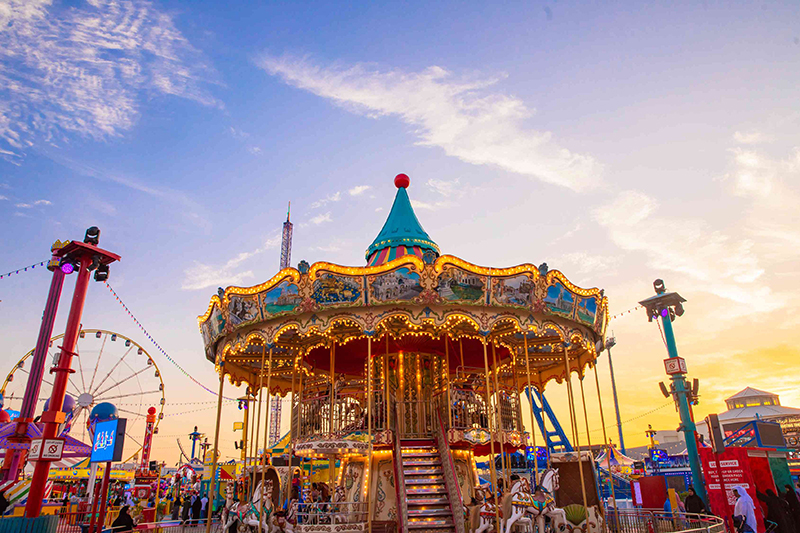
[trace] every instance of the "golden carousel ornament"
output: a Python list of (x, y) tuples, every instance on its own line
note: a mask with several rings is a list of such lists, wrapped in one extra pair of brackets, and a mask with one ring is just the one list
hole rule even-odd
[[(560, 468), (561, 487), (553, 496), (560, 506), (577, 504), (601, 514), (591, 457), (580, 445), (571, 374), (578, 374), (582, 398), (584, 373), (594, 365), (605, 334), (608, 304), (602, 290), (578, 288), (557, 270), (526, 264), (505, 268), (479, 267), (455, 256), (443, 255), (418, 221), (408, 197), (409, 178), (402, 173), (395, 178), (396, 196), (386, 223), (366, 252), (366, 267), (350, 267), (321, 262), (283, 269), (268, 281), (252, 287), (228, 287), (212, 297), (206, 312), (198, 319), (207, 357), (220, 375), (220, 400), (226, 376), (231, 384), (291, 398), (288, 456), (307, 464), (328, 464), (327, 483), (306, 484), (292, 497), (292, 476), (282, 476), (278, 509), (290, 498), (295, 533), (387, 530), (461, 532), (471, 529), (462, 511), (480, 491), (475, 456), (501, 457), (500, 471), (490, 459), (491, 487), (512, 486), (504, 454), (536, 445), (535, 433), (522, 425), (525, 390), (542, 392), (549, 382), (567, 383), (572, 437), (577, 450), (567, 457), (552, 457), (552, 465)], [(252, 469), (249, 487), (264, 483), (264, 466)], [(496, 533), (504, 530), (498, 505), (494, 505)], [(584, 531), (597, 531), (597, 524), (574, 524)], [(271, 413), (266, 409), (264, 443)], [(539, 477), (538, 466), (531, 487)]]

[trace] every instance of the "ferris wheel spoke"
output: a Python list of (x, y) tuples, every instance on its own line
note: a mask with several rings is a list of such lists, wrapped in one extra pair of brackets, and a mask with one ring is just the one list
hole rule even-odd
[(124, 409), (120, 408), (117, 408), (117, 410), (123, 412), (133, 415), (138, 418), (139, 417), (143, 417), (146, 416), (140, 413)]
[(107, 392), (127, 381), (134, 378), (140, 374), (150, 369), (150, 367), (146, 367), (126, 378), (116, 382), (112, 385), (96, 395), (97, 396), (101, 396)]
[(92, 389), (94, 385), (94, 381), (96, 376), (97, 370), (99, 368), (104, 349), (108, 338), (108, 333), (103, 338), (103, 340), (93, 372), (93, 373), (88, 390)]
[(124, 398), (134, 396), (140, 396), (148, 394), (152, 394), (162, 392), (156, 388), (155, 390), (140, 392), (136, 392), (107, 397), (97, 397), (96, 400), (108, 401), (108, 400)]
[(126, 432), (126, 436), (136, 444), (141, 447), (143, 447), (142, 443), (137, 440), (137, 439), (130, 435), (130, 433)]
[[(42, 377), (42, 382), (47, 384), (53, 387), (53, 383), (43, 378)], [(30, 372), (23, 368), (19, 368), (19, 370), (23, 372), (29, 376), (30, 378)]]
[[(85, 392), (86, 388), (84, 374), (82, 366), (82, 359), (77, 342), (75, 346), (76, 357), (78, 361), (79, 368), (81, 380), (82, 388)], [(77, 391), (77, 385), (74, 385)], [(80, 395), (80, 390), (79, 393)]]
[(82, 429), (81, 441), (84, 441), (86, 435), (87, 425), (88, 414), (87, 413), (88, 410), (84, 410), (83, 415), (84, 415), (84, 419), (81, 427)]
[(134, 345), (132, 344), (122, 357), (117, 361), (111, 369), (98, 384), (90, 393), (94, 395), (99, 389), (124, 360), (129, 353), (133, 350)]

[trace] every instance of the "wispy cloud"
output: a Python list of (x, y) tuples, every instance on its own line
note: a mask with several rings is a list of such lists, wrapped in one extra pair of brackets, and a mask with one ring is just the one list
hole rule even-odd
[(249, 138), (250, 134), (239, 129), (233, 127), (229, 127), (228, 131), (234, 138), (241, 139)]
[(314, 225), (318, 225), (332, 221), (331, 216), (331, 212), (326, 212), (326, 213), (318, 215), (309, 219), (309, 223)]
[(310, 208), (313, 209), (319, 208), (328, 204), (332, 202), (338, 202), (341, 198), (341, 192), (337, 192), (324, 198), (314, 202), (310, 206)]
[(599, 224), (606, 228), (612, 241), (623, 250), (645, 253), (648, 267), (682, 273), (686, 282), (695, 282), (690, 289), (708, 292), (746, 306), (749, 312), (772, 311), (784, 305), (779, 296), (773, 294), (769, 286), (760, 279), (765, 272), (754, 249), (754, 242), (713, 229), (705, 220), (658, 216), (659, 205), (656, 200), (640, 191), (622, 191), (613, 201), (595, 210), (594, 215)]
[(258, 156), (262, 154), (262, 150), (260, 147), (256, 146), (251, 146), (247, 148), (249, 153), (250, 152), (253, 156), (254, 155)]
[(399, 70), (381, 70), (361, 64), (320, 66), (305, 58), (264, 56), (259, 60), (259, 65), (272, 75), (279, 76), (287, 83), (333, 101), (349, 110), (374, 118), (396, 116), (410, 127), (421, 145), (439, 147), (449, 155), (475, 165), (493, 165), (537, 179), (578, 191), (590, 189), (601, 181), (602, 165), (591, 156), (572, 152), (553, 140), (552, 132), (529, 129), (525, 124), (535, 113), (521, 99), (505, 94), (495, 87), (503, 76), (478, 78), (460, 77), (441, 67), (433, 66), (419, 72), (406, 72)]
[(0, 195), (0, 201), (7, 201), (9, 200), (6, 196)]
[(733, 137), (736, 142), (740, 144), (759, 144), (768, 141), (769, 139), (764, 133), (757, 131), (748, 132), (744, 132), (736, 131)]
[(182, 283), (182, 290), (197, 290), (219, 286), (237, 285), (254, 276), (253, 270), (238, 271), (241, 264), (251, 258), (268, 250), (277, 248), (281, 241), (280, 235), (274, 235), (265, 241), (263, 245), (253, 251), (241, 252), (221, 266), (215, 266), (197, 262), (185, 270), (185, 277)]
[(74, 7), (50, 0), (5, 0), (0, 7), (0, 91), (0, 140), (6, 160), (19, 156), (38, 142), (56, 143), (64, 140), (71, 133), (100, 140), (119, 135), (136, 123), (140, 110), (140, 101), (152, 95), (170, 95), (190, 99), (208, 106), (222, 105), (206, 90), (206, 81), (217, 77), (204, 58), (183, 36), (170, 17), (148, 1), (119, 0), (114, 2), (87, 1)]
[(349, 189), (348, 193), (352, 196), (359, 196), (361, 195), (368, 190), (370, 190), (372, 187), (368, 185), (359, 185)]

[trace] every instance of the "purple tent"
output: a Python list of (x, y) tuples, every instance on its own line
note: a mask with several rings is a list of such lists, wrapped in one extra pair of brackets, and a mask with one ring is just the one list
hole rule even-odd
[[(62, 435), (65, 440), (62, 459), (83, 458), (91, 455), (91, 445), (82, 442), (66, 434)], [(16, 428), (16, 422), (10, 422), (5, 424), (0, 425), (0, 449), (12, 449), (25, 450), (29, 449), (29, 443), (10, 442), (9, 437), (13, 436)], [(42, 425), (33, 423), (28, 425), (27, 436), (31, 439), (38, 439), (42, 438)]]

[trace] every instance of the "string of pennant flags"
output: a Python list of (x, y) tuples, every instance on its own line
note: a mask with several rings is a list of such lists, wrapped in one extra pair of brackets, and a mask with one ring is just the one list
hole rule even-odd
[(31, 271), (38, 267), (44, 267), (49, 261), (41, 261), (25, 267), (19, 269), (13, 270), (9, 272), (4, 274), (0, 274), (0, 279), (4, 279), (13, 275), (18, 275), (28, 271), (30, 269)]
[(608, 321), (613, 320), (619, 318), (625, 315), (629, 314), (634, 311), (644, 308), (645, 307), (641, 305), (637, 305), (637, 306), (611, 316)]
[[(163, 356), (175, 366), (187, 377), (206, 391), (216, 396), (217, 392), (209, 388), (195, 378), (189, 373), (163, 349), (160, 345), (150, 334), (134, 314), (130, 310), (106, 280), (104, 283), (116, 300), (122, 307), (128, 315), (146, 337), (157, 349)], [(234, 399), (223, 396), (224, 400), (233, 401)]]

